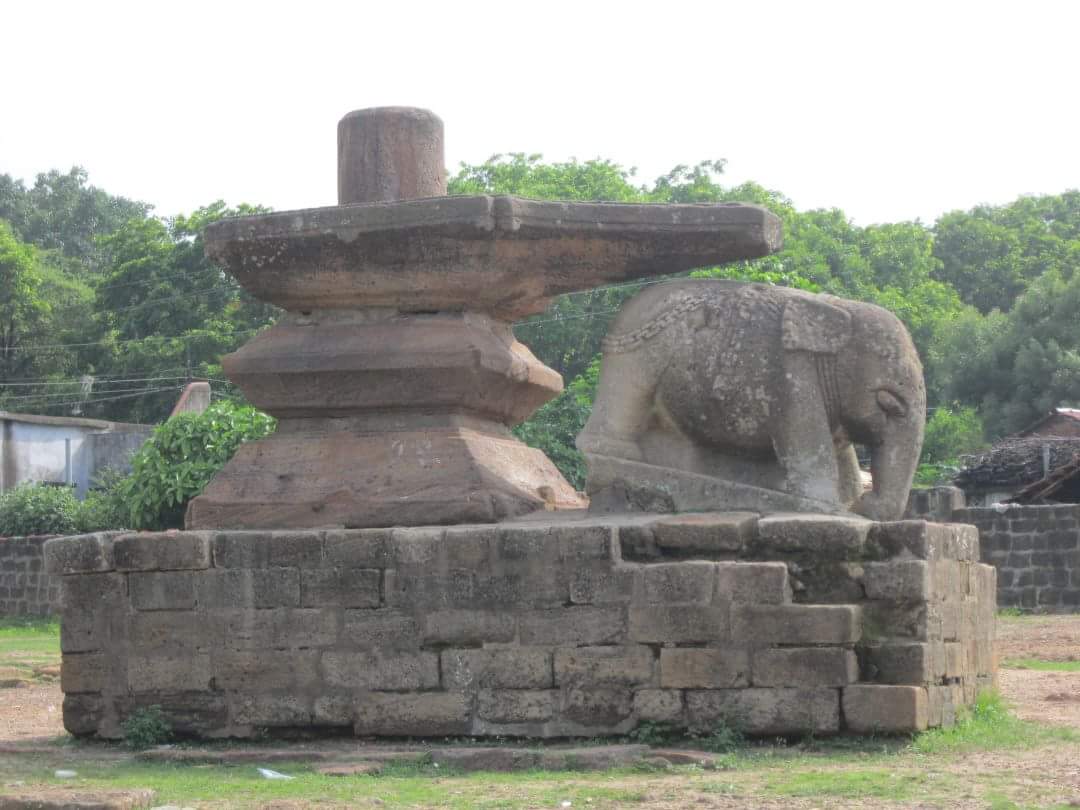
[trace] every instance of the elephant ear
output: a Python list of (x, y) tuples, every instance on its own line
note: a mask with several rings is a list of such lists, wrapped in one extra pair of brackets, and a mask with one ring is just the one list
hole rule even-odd
[(825, 354), (835, 354), (846, 344), (851, 334), (851, 314), (844, 309), (829, 302), (823, 297), (799, 297), (790, 299), (784, 309), (782, 321), (782, 342), (785, 349)]

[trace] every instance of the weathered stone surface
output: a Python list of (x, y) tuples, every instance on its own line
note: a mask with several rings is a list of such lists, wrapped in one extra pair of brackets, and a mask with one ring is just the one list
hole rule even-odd
[(753, 651), (753, 685), (764, 687), (799, 687), (811, 684), (824, 687), (845, 686), (856, 682), (859, 677), (858, 661), (853, 651), (836, 647), (812, 647), (808, 648), (776, 648)]
[[(931, 565), (923, 560), (897, 560), (895, 561), (863, 564), (864, 584), (867, 598), (886, 600), (896, 602), (925, 602), (930, 598), (931, 582)], [(946, 563), (938, 563), (935, 567), (945, 568)]]
[(300, 587), (298, 569), (269, 568), (265, 569), (217, 569), (209, 571), (197, 579), (197, 597), (200, 607), (207, 608), (252, 607), (259, 608), (292, 607), (299, 606)]
[(377, 735), (386, 736), (434, 736), (466, 734), (470, 731), (471, 709), (469, 699), (463, 694), (454, 692), (398, 693), (370, 692), (356, 702), (354, 731), (359, 736)]
[(477, 716), (483, 720), (498, 723), (532, 723), (549, 721), (556, 713), (559, 695), (559, 690), (499, 689), (480, 689), (477, 698)]
[(217, 689), (251, 692), (279, 689), (308, 688), (318, 682), (317, 656), (309, 652), (303, 655), (287, 650), (221, 650), (214, 653), (211, 659), (215, 682)]
[[(590, 419), (577, 440), (590, 469), (586, 487), (598, 511), (629, 511), (642, 505), (642, 491), (675, 509), (709, 508), (701, 496), (709, 487), (692, 476), (714, 480), (715, 507), (766, 512), (786, 511), (838, 513), (849, 509), (876, 520), (900, 518), (905, 508), (923, 437), (925, 389), (921, 364), (907, 329), (894, 315), (874, 305), (780, 287), (691, 278), (648, 287), (624, 305), (605, 338), (599, 387)], [(847, 435), (846, 428), (873, 447), (874, 491), (862, 493), (853, 445), (834, 438)]]
[(443, 687), (449, 690), (466, 690), (478, 688), (495, 689), (546, 689), (552, 687), (552, 653), (546, 649), (505, 647), (490, 649), (443, 650), (440, 654), (440, 667)]
[(131, 534), (119, 536), (113, 541), (113, 557), (116, 570), (125, 571), (201, 570), (210, 567), (211, 562), (210, 545), (212, 534), (203, 532), (167, 532)]
[(377, 607), (381, 604), (380, 590), (381, 582), (381, 574), (378, 570), (355, 568), (331, 568), (329, 569), (302, 569), (300, 604), (305, 607), (343, 607), (354, 608)]
[(797, 645), (854, 643), (859, 640), (861, 627), (859, 607), (850, 605), (737, 605), (732, 612), (732, 638), (738, 643), (767, 644), (771, 643)]
[(128, 576), (128, 586), (132, 606), (137, 610), (153, 611), (160, 610), (192, 610), (196, 604), (195, 579), (190, 571), (144, 571), (132, 573)]
[(556, 686), (564, 686), (581, 684), (604, 685), (613, 684), (627, 686), (652, 685), (655, 678), (656, 659), (651, 648), (639, 645), (625, 646), (584, 647), (556, 650), (554, 657), (554, 678)]
[(405, 649), (418, 647), (420, 642), (420, 627), (418, 621), (412, 614), (396, 610), (346, 610), (344, 614), (343, 643), (362, 650), (379, 649)]
[[(192, 500), (186, 520), (188, 527), (253, 528), (263, 527), (298, 528), (320, 526), (376, 527), (391, 524), (422, 525), (433, 523), (491, 523), (543, 509), (549, 501), (560, 508), (581, 508), (584, 504), (543, 454), (490, 425), (481, 430), (436, 424), (411, 430), (354, 432), (341, 429), (341, 419), (310, 419), (300, 431), (280, 428), (273, 436), (243, 445), (200, 496)], [(423, 497), (402, 498), (403, 492), (424, 492)], [(435, 483), (430, 480), (432, 467), (441, 470)], [(438, 382), (427, 381), (425, 386), (438, 390)]]
[(338, 205), (396, 201), (446, 195), (446, 181), (443, 151), (443, 125), (441, 120), (430, 111), (405, 107), (384, 107), (353, 111), (338, 122)]
[(626, 633), (626, 618), (624, 610), (616, 607), (575, 606), (570, 608), (524, 612), (520, 618), (520, 642), (526, 645), (572, 645), (577, 646), (613, 644), (624, 640)]
[(643, 601), (647, 604), (694, 604), (707, 605), (711, 603), (716, 589), (717, 567), (716, 563), (690, 561), (675, 563), (661, 563), (648, 565), (643, 568)]
[(677, 606), (657, 605), (631, 608), (629, 612), (629, 637), (632, 641), (644, 643), (702, 643), (726, 641), (731, 637), (730, 610), (726, 602), (710, 606), (681, 605)]
[[(443, 610), (430, 613), (426, 616), (422, 633), (423, 642), (430, 644), (479, 644), (511, 641), (515, 635), (516, 617), (512, 614), (480, 610)], [(522, 644), (547, 643), (527, 634), (523, 628), (522, 635)]]
[(324, 551), (328, 565), (358, 568), (382, 569), (392, 567), (394, 560), (394, 548), (391, 538), (391, 529), (372, 529), (368, 530), (338, 531), (325, 532)]
[[(208, 256), (225, 266), (252, 295), (293, 312), (407, 305), (413, 311), (479, 311), (511, 320), (543, 311), (552, 296), (616, 281), (674, 272), (767, 254), (780, 247), (780, 221), (767, 210), (751, 205), (646, 205), (550, 202), (500, 196), (430, 198), (388, 204), (314, 209), (226, 219), (211, 225), (205, 236)], [(418, 242), (431, 246), (427, 256), (416, 254)], [(560, 261), (549, 261), (554, 251)]]
[(843, 688), (843, 707), (845, 722), (850, 730), (860, 733), (908, 733), (925, 729), (928, 724), (928, 702), (926, 688), (913, 686), (853, 685)]
[(57, 538), (47, 541), (44, 548), (45, 566), (48, 573), (62, 575), (109, 571), (113, 569), (112, 547), (114, 540), (120, 533), (99, 533)]
[(649, 722), (679, 725), (683, 719), (684, 706), (683, 693), (680, 689), (645, 689), (634, 692), (633, 708), (635, 715), (643, 722)]
[(789, 552), (806, 552), (831, 557), (857, 557), (862, 554), (871, 525), (871, 521), (855, 518), (838, 518), (833, 516), (808, 514), (766, 517), (759, 521), (757, 528), (756, 548), (762, 553)]
[[(784, 552), (780, 561), (682, 560), (653, 556), (649, 562), (623, 562), (612, 554), (614, 532), (656, 521), (645, 516), (604, 521), (583, 516), (503, 526), (407, 527), (387, 531), (251, 532), (229, 542), (214, 540), (210, 568), (90, 573), (63, 576), (66, 608), (61, 637), (69, 728), (107, 738), (122, 736), (121, 721), (139, 706), (159, 705), (187, 734), (248, 737), (261, 727), (352, 727), (355, 733), (436, 736), (446, 733), (552, 738), (626, 733), (642, 721), (706, 729), (722, 720), (751, 734), (834, 732), (844, 716), (837, 709), (840, 690), (877, 685), (925, 687), (926, 724), (943, 725), (993, 681), (994, 572), (992, 567), (951, 559), (947, 549), (925, 561), (903, 547), (890, 558), (876, 541), (867, 543), (861, 559), (819, 557), (803, 550)], [(843, 605), (796, 603), (838, 568), (860, 586)], [(395, 606), (375, 606), (379, 577), (406, 583)], [(897, 692), (900, 712), (919, 705), (909, 692)], [(587, 594), (599, 604), (573, 604), (571, 594)], [(360, 599), (372, 607), (343, 607)]]
[(750, 657), (746, 649), (726, 648), (665, 648), (661, 650), (660, 667), (660, 685), (665, 689), (720, 689), (746, 687), (750, 682)]
[(658, 519), (651, 527), (657, 546), (663, 549), (686, 554), (714, 554), (722, 552), (736, 552), (742, 550), (754, 536), (758, 515), (752, 512), (718, 512), (720, 513), (688, 514)]
[(874, 524), (871, 528), (868, 537), (869, 546), (878, 549), (881, 556), (892, 557), (910, 556), (922, 560), (948, 559), (969, 562), (979, 561), (979, 532), (974, 526), (952, 523), (930, 523), (923, 520), (904, 520)]
[(306, 698), (290, 694), (257, 694), (242, 696), (236, 700), (232, 708), (232, 716), (235, 722), (243, 725), (263, 727), (304, 727), (312, 722), (313, 713)]
[(336, 687), (403, 692), (438, 688), (439, 684), (439, 655), (434, 652), (396, 652), (392, 653), (327, 651), (323, 653), (321, 666), (327, 684)]
[(61, 678), (61, 687), (66, 694), (83, 693), (99, 693), (103, 691), (110, 677), (110, 658), (101, 653), (86, 653), (66, 656), (63, 662)]
[(185, 653), (166, 655), (134, 655), (129, 659), (127, 667), (127, 688), (134, 693), (167, 691), (165, 692), (197, 691), (210, 689), (213, 674), (209, 653)]
[(107, 573), (86, 573), (76, 576), (65, 576), (62, 580), (62, 616), (60, 637), (61, 651), (65, 654), (109, 649), (123, 646), (126, 633), (126, 623), (128, 611), (127, 579), (123, 574)]
[(716, 596), (717, 600), (727, 600), (740, 603), (781, 604), (791, 601), (792, 595), (787, 564), (780, 562), (742, 562), (734, 563), (722, 562), (717, 565), (717, 579)]
[(613, 730), (631, 717), (633, 709), (632, 693), (624, 688), (609, 686), (584, 686), (565, 689), (561, 692), (560, 714), (562, 718), (583, 727), (604, 728)]
[(920, 643), (890, 643), (866, 645), (858, 650), (863, 663), (864, 678), (871, 682), (902, 685), (925, 685), (938, 682), (946, 675), (946, 663), (945, 646), (940, 640)]
[(706, 730), (718, 723), (723, 723), (744, 733), (755, 735), (813, 733), (831, 733), (839, 730), (840, 714), (839, 690), (823, 688), (748, 688), (715, 690), (687, 690), (686, 695), (687, 716), (691, 725), (697, 729)]

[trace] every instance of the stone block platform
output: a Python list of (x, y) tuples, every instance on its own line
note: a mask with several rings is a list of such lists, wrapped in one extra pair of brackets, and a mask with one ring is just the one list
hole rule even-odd
[(732, 513), (594, 518), (573, 514), (497, 525), (349, 530), (112, 533), (54, 539), (45, 546), (48, 569), (63, 578), (62, 675), (65, 726), (74, 734), (117, 738), (122, 720), (140, 706), (159, 705), (180, 733), (206, 737), (246, 737), (267, 730), (335, 730), (380, 737), (465, 735), (555, 738), (622, 734), (645, 722), (705, 730), (724, 722), (752, 735), (905, 732), (952, 723), (956, 710), (994, 681), (995, 569), (981, 563), (975, 527), (910, 521), (879, 523), (833, 516)]

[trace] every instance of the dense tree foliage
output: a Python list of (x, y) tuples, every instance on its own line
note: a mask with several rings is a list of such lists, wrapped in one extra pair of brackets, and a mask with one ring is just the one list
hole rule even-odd
[[(931, 413), (924, 458), (938, 464), (1031, 421), (1055, 405), (1080, 403), (1080, 328), (1075, 326), (1080, 290), (1080, 192), (1019, 199), (1009, 204), (948, 213), (930, 227), (916, 221), (857, 226), (839, 209), (801, 211), (782, 194), (753, 183), (724, 185), (722, 159), (677, 167), (651, 183), (641, 182), (634, 170), (606, 160), (544, 162), (541, 156), (516, 153), (461, 167), (448, 182), (452, 194), (509, 193), (533, 198), (644, 203), (743, 201), (766, 206), (784, 221), (784, 249), (767, 258), (694, 271), (695, 276), (745, 279), (823, 291), (880, 304), (896, 313), (909, 327), (926, 365)], [(0, 174), (0, 408), (52, 414), (77, 414), (144, 422), (161, 421), (186, 379), (210, 379), (218, 396), (235, 396), (220, 376), (220, 355), (235, 349), (277, 316), (273, 308), (253, 300), (203, 254), (202, 231), (220, 217), (266, 210), (216, 202), (185, 216), (156, 217), (149, 205), (109, 194), (90, 185), (84, 170), (40, 174), (31, 186)], [(619, 306), (651, 280), (561, 296), (548, 311), (514, 326), (520, 339), (567, 380), (567, 391), (516, 431), (529, 443), (545, 448), (575, 484), (581, 485), (582, 462), (572, 442), (591, 409), (601, 339)]]

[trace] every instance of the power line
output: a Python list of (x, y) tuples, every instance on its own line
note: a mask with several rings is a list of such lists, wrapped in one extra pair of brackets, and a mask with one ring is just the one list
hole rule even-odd
[[(139, 343), (152, 340), (166, 341), (171, 340), (179, 340), (183, 341), (204, 338), (213, 337), (213, 335), (202, 333), (190, 333), (185, 335), (169, 336), (152, 335), (141, 338), (119, 339), (109, 339), (77, 343), (55, 344), (40, 344), (25, 346), (17, 346), (5, 349), (0, 349), (0, 357), (12, 352), (63, 348), (84, 347), (102, 345), (116, 345), (132, 343)], [(220, 337), (229, 338), (257, 332), (266, 327), (256, 327), (229, 333)]]
[(129, 378), (115, 379), (117, 378), (108, 379), (87, 374), (90, 379), (72, 378), (60, 381), (28, 382), (0, 383), (0, 388), (58, 386), (93, 385), (104, 381), (110, 385), (124, 383), (153, 381), (171, 379), (184, 379), (188, 375), (162, 376)]

